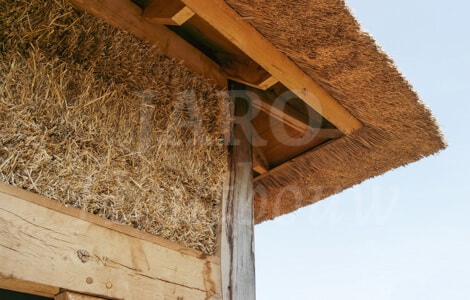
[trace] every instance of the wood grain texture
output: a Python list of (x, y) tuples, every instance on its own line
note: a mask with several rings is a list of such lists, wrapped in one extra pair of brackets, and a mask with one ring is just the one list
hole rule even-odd
[(198, 15), (205, 20), (268, 72), (277, 80), (283, 84), (343, 132), (347, 134), (351, 133), (362, 127), (362, 123), (350, 113), (319, 85), (262, 35), (253, 27), (249, 24), (238, 14), (223, 0), (182, 0), (182, 2)]
[(251, 135), (250, 108), (248, 97), (244, 99), (234, 98), (235, 122), (233, 126), (231, 143), (229, 147), (229, 170), (224, 190), (224, 196), (222, 206), (222, 237), (221, 254), (222, 288), (223, 299), (230, 300), (250, 300), (255, 299), (255, 276), (254, 253), (254, 236), (252, 158)]
[(161, 239), (154, 239), (132, 228), (122, 229), (120, 225), (113, 226), (111, 222), (89, 214), (73, 208), (65, 208), (55, 201), (0, 183), (0, 276), (63, 288), (86, 294), (91, 294), (109, 298), (142, 299), (207, 299), (216, 298), (220, 293), (220, 266), (214, 258), (209, 258), (193, 250), (180, 247), (170, 242), (160, 243)]

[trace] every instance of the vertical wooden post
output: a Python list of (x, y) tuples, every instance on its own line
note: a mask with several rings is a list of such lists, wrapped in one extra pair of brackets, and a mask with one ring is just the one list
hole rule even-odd
[(233, 126), (229, 148), (229, 170), (226, 181), (222, 206), (222, 229), (221, 252), (222, 292), (224, 300), (255, 300), (254, 234), (252, 155), (251, 137), (252, 133), (250, 102), (246, 94), (232, 85), (230, 93), (234, 106), (234, 112), (235, 120)]

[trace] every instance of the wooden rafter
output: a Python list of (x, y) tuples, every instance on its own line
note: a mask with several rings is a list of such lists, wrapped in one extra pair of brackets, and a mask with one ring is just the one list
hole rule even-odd
[(56, 201), (4, 184), (0, 184), (0, 260), (1, 264), (0, 277), (15, 279), (18, 286), (23, 281), (75, 291), (107, 298), (132, 299), (207, 299), (220, 293), (220, 266), (218, 258), (207, 256), (199, 252), (173, 243), (129, 227), (116, 224), (102, 218), (71, 207), (65, 207)]
[(285, 55), (248, 23), (222, 0), (180, 0), (187, 6), (198, 15), (210, 24), (224, 36), (272, 75), (275, 79), (279, 81), (343, 132), (349, 134), (362, 127), (361, 122), (357, 119), (342, 106), (310, 77), (306, 74)]

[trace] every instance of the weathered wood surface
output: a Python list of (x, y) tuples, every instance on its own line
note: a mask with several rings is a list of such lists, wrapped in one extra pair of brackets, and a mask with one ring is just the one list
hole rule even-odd
[[(254, 252), (254, 235), (252, 161), (250, 106), (247, 96), (246, 99), (233, 98), (235, 106), (235, 120), (232, 133), (232, 138), (229, 148), (229, 169), (225, 186), (222, 210), (221, 267), (222, 273), (222, 292), (224, 300), (250, 300), (255, 299), (255, 275)], [(242, 96), (239, 92), (235, 92), (236, 95)]]
[(0, 276), (8, 278), (32, 282), (105, 297), (124, 299), (206, 299), (217, 298), (220, 293), (220, 266), (217, 258), (206, 256), (198, 252), (125, 226), (119, 225), (77, 209), (64, 207), (55, 201), (0, 183)]

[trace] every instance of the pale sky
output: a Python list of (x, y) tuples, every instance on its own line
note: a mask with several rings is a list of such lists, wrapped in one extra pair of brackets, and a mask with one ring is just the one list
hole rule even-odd
[(431, 0), (346, 0), (363, 26), (392, 58), (436, 117), (450, 146), (439, 154), (390, 172), (315, 204), (256, 227), (256, 244), (257, 300), (295, 299), (338, 300), (435, 300), (448, 299), (457, 300), (470, 299), (470, 203), (468, 199), (470, 192), (470, 136), (468, 126), (470, 108), (467, 89), (470, 85), (470, 2), (462, 0), (435, 1)]

